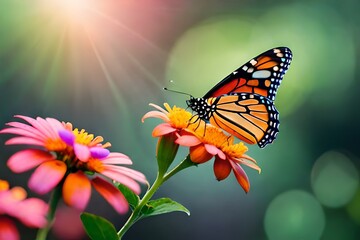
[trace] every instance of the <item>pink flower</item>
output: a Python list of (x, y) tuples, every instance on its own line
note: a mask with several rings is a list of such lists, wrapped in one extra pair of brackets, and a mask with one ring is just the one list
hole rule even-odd
[(0, 180), (0, 239), (15, 240), (20, 239), (19, 234), (15, 225), (13, 221), (7, 216), (10, 216), (17, 219), (27, 226), (29, 227), (40, 228), (44, 227), (47, 223), (46, 216), (48, 209), (48, 205), (40, 199), (34, 198), (30, 198), (26, 199), (26, 193), (24, 189), (20, 187), (14, 187), (11, 189), (9, 189), (9, 185), (7, 181)]
[(27, 171), (31, 169), (36, 168), (29, 180), (28, 184), (30, 189), (40, 194), (45, 194), (57, 187), (63, 181), (62, 191), (64, 202), (70, 206), (82, 210), (86, 207), (91, 195), (91, 185), (114, 207), (117, 212), (124, 213), (128, 210), (128, 204), (119, 190), (112, 184), (107, 181), (107, 179), (114, 180), (127, 186), (137, 194), (140, 194), (140, 186), (136, 181), (143, 183), (147, 183), (145, 176), (139, 172), (119, 165), (130, 165), (132, 162), (129, 157), (121, 153), (111, 153), (107, 148), (112, 145), (109, 143), (101, 144), (103, 138), (89, 134), (84, 130), (73, 129), (70, 123), (62, 123), (55, 119), (49, 118), (44, 119), (40, 118), (33, 119), (29, 117), (21, 116), (16, 116), (26, 121), (31, 125), (17, 122), (12, 122), (7, 124), (11, 128), (6, 128), (0, 131), (0, 133), (9, 133), (19, 135), (7, 141), (6, 144), (25, 144), (43, 147), (40, 149), (26, 149), (18, 152), (11, 156), (7, 163), (8, 167), (14, 172), (19, 173)]

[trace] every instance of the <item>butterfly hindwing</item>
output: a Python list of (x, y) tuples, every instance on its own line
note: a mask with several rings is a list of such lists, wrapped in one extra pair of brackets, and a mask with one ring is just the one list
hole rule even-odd
[(217, 126), (230, 133), (242, 140), (248, 143), (253, 144), (257, 143), (261, 148), (272, 142), (275, 139), (278, 132), (279, 122), (278, 118), (279, 115), (272, 101), (258, 94), (248, 93), (235, 93), (230, 95), (225, 95), (208, 99), (207, 102), (210, 106), (215, 106), (213, 111), (209, 120), (212, 125)]
[(290, 49), (286, 47), (278, 47), (267, 51), (252, 59), (226, 77), (209, 91), (203, 98), (206, 99), (212, 97), (217, 97), (225, 94), (238, 93), (254, 93), (266, 97), (272, 101), (274, 101), (276, 95), (277, 89), (280, 84), (283, 77), (289, 66), (292, 59), (292, 53)]

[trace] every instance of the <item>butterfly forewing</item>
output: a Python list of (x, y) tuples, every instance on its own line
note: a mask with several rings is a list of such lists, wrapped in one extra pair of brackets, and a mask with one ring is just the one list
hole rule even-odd
[(236, 93), (254, 93), (266, 97), (272, 101), (274, 101), (276, 95), (277, 89), (280, 84), (283, 77), (289, 66), (292, 59), (292, 53), (290, 49), (286, 47), (279, 47), (267, 51), (252, 59), (226, 77), (209, 91), (203, 98), (206, 99), (212, 97), (216, 97), (227, 94)]
[(278, 117), (278, 113), (272, 101), (260, 95), (251, 93), (238, 93), (230, 95), (224, 95), (219, 97), (207, 99), (210, 106), (215, 105), (215, 108), (211, 115), (210, 122), (212, 125), (217, 126), (230, 133), (242, 140), (248, 143), (253, 144), (257, 143), (260, 147), (264, 147), (275, 139), (278, 132), (279, 122)]

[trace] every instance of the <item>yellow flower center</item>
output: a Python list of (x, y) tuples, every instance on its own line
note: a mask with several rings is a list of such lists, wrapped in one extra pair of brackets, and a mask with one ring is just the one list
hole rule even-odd
[(184, 109), (174, 106), (171, 110), (171, 108), (166, 102), (164, 105), (168, 113), (167, 115), (170, 121), (170, 123), (172, 127), (180, 129), (185, 128), (187, 127), (192, 116), (192, 114)]
[(104, 168), (103, 164), (100, 160), (96, 159), (90, 159), (87, 163), (87, 167), (89, 171), (98, 172), (100, 173), (101, 172), (105, 169)]
[(194, 131), (197, 136), (203, 143), (208, 144), (215, 146), (225, 153), (226, 155), (230, 157), (239, 158), (243, 156), (243, 154), (249, 149), (243, 144), (245, 143), (241, 142), (234, 144), (234, 137), (226, 134), (221, 130), (219, 128), (207, 125), (206, 129), (203, 127), (199, 127)]
[(227, 155), (234, 158), (239, 158), (243, 156), (244, 154), (248, 149), (244, 144), (243, 142), (240, 142), (236, 144), (232, 144), (227, 146), (223, 146), (221, 150)]
[(75, 128), (73, 131), (73, 132), (75, 136), (75, 142), (81, 144), (85, 145), (89, 145), (92, 141), (94, 139), (94, 135), (88, 133), (83, 129), (79, 131), (78, 128)]

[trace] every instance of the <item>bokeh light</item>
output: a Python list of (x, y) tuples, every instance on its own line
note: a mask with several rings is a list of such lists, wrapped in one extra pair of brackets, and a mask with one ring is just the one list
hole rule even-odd
[(324, 205), (330, 207), (341, 207), (348, 203), (353, 197), (359, 184), (359, 174), (355, 166), (347, 156), (339, 152), (333, 151), (328, 151), (319, 157), (313, 167), (311, 175), (311, 182), (314, 193), (318, 200)]
[(278, 195), (275, 199), (274, 198), (267, 208), (264, 222), (266, 234), (270, 240), (290, 240), (288, 239), (297, 240), (311, 240), (320, 239), (322, 233), (325, 225), (325, 215), (319, 202), (311, 195), (305, 191), (297, 190), (292, 190)]
[(358, 188), (356, 192), (354, 197), (353, 198), (349, 203), (346, 208), (346, 209), (348, 213), (352, 220), (353, 219), (360, 227), (360, 188)]

